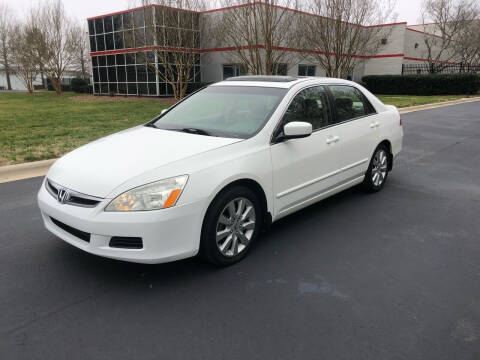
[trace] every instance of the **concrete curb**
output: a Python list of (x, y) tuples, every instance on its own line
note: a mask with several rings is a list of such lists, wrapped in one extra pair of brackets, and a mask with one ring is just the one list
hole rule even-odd
[(50, 167), (57, 159), (48, 159), (50, 160), (45, 160), (26, 163), (13, 165), (4, 166), (0, 167), (0, 183), (2, 183), (45, 175)]
[[(46, 160), (13, 165), (4, 166), (0, 167), (0, 183), (2, 183), (45, 175), (50, 167), (57, 159), (49, 159), (51, 160)], [(422, 105), (403, 108), (399, 109), (400, 114), (403, 114), (411, 112), (432, 109), (447, 106), (478, 101), (480, 101), (480, 96), (475, 98), (467, 98), (439, 103)]]
[(399, 109), (400, 114), (403, 114), (417, 111), (433, 109), (442, 107), (447, 106), (466, 103), (478, 101), (480, 101), (480, 97), (475, 97), (473, 98), (463, 98), (461, 99), (448, 101), (422, 105), (400, 108)]

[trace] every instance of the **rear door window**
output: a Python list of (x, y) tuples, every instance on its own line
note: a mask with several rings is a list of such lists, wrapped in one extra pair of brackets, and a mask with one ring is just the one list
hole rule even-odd
[(344, 122), (352, 119), (369, 115), (375, 112), (372, 106), (359, 90), (351, 86), (343, 85), (333, 85), (328, 87), (332, 95), (335, 105), (337, 117), (337, 122)]

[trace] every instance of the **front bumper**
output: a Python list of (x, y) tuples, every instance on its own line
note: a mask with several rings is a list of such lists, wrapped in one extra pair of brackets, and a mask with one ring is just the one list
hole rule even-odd
[[(89, 253), (105, 257), (132, 262), (145, 263), (159, 263), (172, 261), (193, 256), (198, 253), (203, 216), (206, 208), (205, 201), (200, 201), (155, 211), (125, 212), (108, 212), (102, 211), (111, 199), (106, 199), (93, 208), (88, 208), (65, 204), (61, 204), (46, 190), (44, 182), (38, 194), (38, 203), (45, 226), (48, 230), (70, 244)], [(137, 249), (114, 248), (109, 246), (110, 241), (113, 236), (122, 237), (142, 237), (143, 248)], [(60, 227), (52, 221), (52, 218), (70, 227), (90, 234), (90, 241), (85, 241)]]

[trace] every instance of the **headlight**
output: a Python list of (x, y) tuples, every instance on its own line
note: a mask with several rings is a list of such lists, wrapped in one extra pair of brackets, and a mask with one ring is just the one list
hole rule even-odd
[(104, 211), (139, 211), (156, 210), (174, 206), (179, 198), (187, 181), (188, 175), (184, 175), (155, 182), (132, 189), (120, 195), (110, 202)]

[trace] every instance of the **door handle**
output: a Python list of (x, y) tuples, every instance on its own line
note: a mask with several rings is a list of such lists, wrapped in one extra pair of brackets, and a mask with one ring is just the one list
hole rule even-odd
[(374, 122), (370, 124), (370, 128), (373, 129), (379, 127), (380, 123), (379, 125), (379, 122)]
[(327, 144), (336, 143), (339, 141), (339, 136), (329, 136), (326, 141)]

